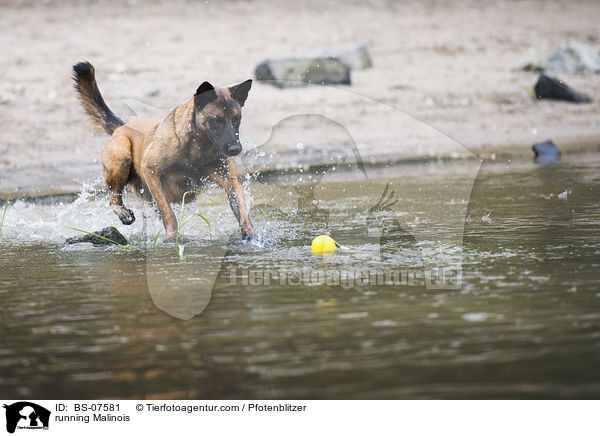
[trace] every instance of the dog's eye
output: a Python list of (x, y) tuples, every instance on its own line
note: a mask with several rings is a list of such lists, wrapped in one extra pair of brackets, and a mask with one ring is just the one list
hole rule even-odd
[(208, 122), (209, 128), (214, 129), (218, 128), (220, 125), (220, 124), (219, 120), (213, 117), (208, 118)]

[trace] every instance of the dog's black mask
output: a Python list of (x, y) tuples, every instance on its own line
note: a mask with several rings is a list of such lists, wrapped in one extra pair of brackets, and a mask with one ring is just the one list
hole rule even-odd
[(208, 82), (201, 83), (194, 96), (194, 102), (196, 129), (202, 131), (216, 149), (225, 156), (236, 156), (243, 150), (239, 137), (239, 130), (241, 119), (241, 110), (246, 100), (253, 81), (248, 80), (237, 85), (222, 89), (215, 88)]

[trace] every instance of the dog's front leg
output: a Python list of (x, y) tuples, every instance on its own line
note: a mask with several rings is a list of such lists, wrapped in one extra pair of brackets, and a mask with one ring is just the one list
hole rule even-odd
[(250, 219), (247, 212), (245, 196), (241, 186), (237, 178), (237, 169), (234, 159), (229, 159), (221, 168), (213, 170), (209, 173), (209, 177), (223, 188), (227, 194), (230, 206), (239, 223), (243, 239), (251, 239), (256, 236)]
[(160, 212), (164, 227), (166, 231), (166, 241), (174, 241), (177, 234), (177, 220), (166, 198), (161, 181), (161, 173), (153, 163), (150, 163), (145, 156), (142, 165), (142, 173), (141, 175), (149, 189), (155, 201)]

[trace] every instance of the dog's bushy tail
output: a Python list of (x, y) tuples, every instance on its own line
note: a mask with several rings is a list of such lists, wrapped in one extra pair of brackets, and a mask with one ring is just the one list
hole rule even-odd
[(73, 74), (74, 86), (84, 110), (94, 125), (105, 130), (108, 134), (112, 134), (116, 128), (121, 126), (125, 123), (111, 111), (106, 104), (98, 88), (95, 78), (95, 74), (94, 67), (88, 62), (81, 62), (73, 66)]

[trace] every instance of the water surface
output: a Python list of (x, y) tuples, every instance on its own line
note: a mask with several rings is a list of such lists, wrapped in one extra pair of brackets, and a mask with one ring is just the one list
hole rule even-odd
[[(191, 219), (186, 227), (185, 258), (180, 259), (175, 248), (161, 242), (152, 249), (154, 236), (161, 226), (155, 210), (129, 195), (139, 220), (131, 227), (120, 226), (106, 205), (107, 195), (87, 186), (79, 198), (10, 203), (0, 244), (0, 396), (7, 398), (225, 398), (591, 398), (600, 395), (600, 154), (566, 156), (556, 165), (540, 166), (528, 161), (485, 161), (475, 179), (470, 182), (464, 162), (432, 163), (370, 170), (368, 184), (359, 172), (344, 172), (322, 180), (314, 199), (310, 195), (310, 180), (274, 180), (271, 184), (247, 182), (255, 224), (262, 236), (261, 243), (242, 243), (223, 194), (212, 188), (206, 192), (218, 202), (216, 206), (203, 197), (186, 209), (186, 216), (199, 209), (211, 223), (211, 233), (203, 219)], [(454, 289), (431, 289), (418, 277), (406, 284), (368, 285), (326, 282), (319, 284), (250, 280), (252, 271), (286, 272), (394, 267), (414, 272), (436, 263), (453, 263), (462, 260), (462, 279)], [(165, 278), (173, 287), (204, 280), (211, 268), (218, 273), (207, 310), (189, 320), (176, 319), (154, 305), (148, 277)], [(61, 246), (65, 238), (78, 233), (69, 227), (94, 230), (113, 224), (138, 245), (128, 249)], [(327, 231), (348, 248), (325, 257), (309, 254), (311, 238)], [(369, 212), (389, 182), (399, 200), (392, 208)], [(443, 198), (434, 194), (446, 188)]]

